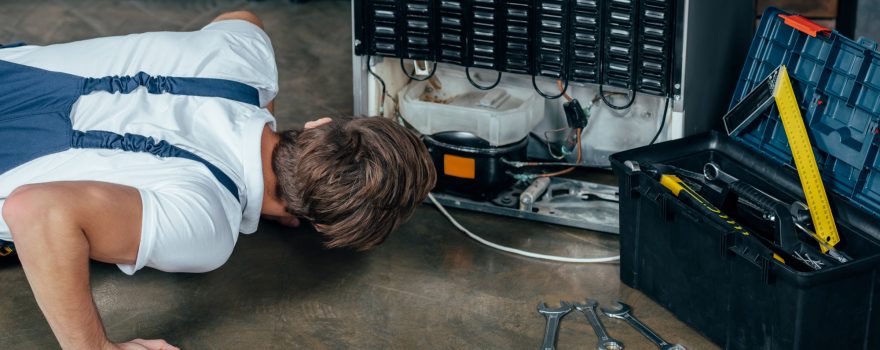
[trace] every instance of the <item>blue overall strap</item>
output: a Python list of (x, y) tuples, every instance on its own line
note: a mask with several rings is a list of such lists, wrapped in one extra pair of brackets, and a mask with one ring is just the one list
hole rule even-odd
[(4, 44), (0, 44), (0, 49), (6, 48), (10, 48), (24, 46), (26, 45), (26, 43), (21, 41), (17, 41), (19, 42), (15, 42)]
[(205, 165), (214, 176), (235, 198), (239, 199), (238, 189), (234, 181), (221, 170), (208, 161), (191, 152), (184, 150), (165, 141), (157, 141), (151, 137), (127, 133), (123, 135), (106, 131), (84, 131), (73, 130), (71, 148), (106, 149), (112, 149), (128, 151), (149, 153), (163, 158), (172, 157), (183, 158), (195, 161)]
[(257, 89), (246, 84), (228, 80), (208, 78), (152, 76), (144, 72), (140, 72), (133, 76), (111, 76), (100, 78), (85, 78), (82, 95), (86, 95), (98, 91), (113, 93), (120, 92), (124, 94), (130, 93), (141, 86), (146, 87), (148, 92), (154, 94), (171, 93), (169, 94), (209, 97), (219, 97), (254, 105), (260, 107), (259, 93)]
[(0, 174), (36, 158), (69, 149), (72, 129), (69, 114), (72, 106), (79, 98), (83, 79), (77, 76), (38, 69), (0, 60)]
[(0, 44), (0, 49), (5, 49), (22, 46), (28, 45), (23, 42), (25, 41), (17, 41), (7, 44)]
[(259, 106), (259, 95), (256, 89), (244, 84), (220, 79), (157, 77), (153, 78), (143, 72), (132, 77), (85, 78), (69, 74), (50, 71), (0, 60), (0, 174), (36, 158), (74, 148), (114, 149), (135, 152), (145, 152), (161, 157), (177, 157), (192, 160), (204, 164), (215, 177), (236, 199), (240, 200), (238, 188), (232, 179), (211, 163), (193, 153), (165, 142), (144, 136), (129, 134), (122, 135), (104, 131), (83, 131), (73, 130), (70, 115), (72, 106), (82, 95), (96, 91), (129, 93), (143, 85), (152, 93), (167, 93), (226, 98)]

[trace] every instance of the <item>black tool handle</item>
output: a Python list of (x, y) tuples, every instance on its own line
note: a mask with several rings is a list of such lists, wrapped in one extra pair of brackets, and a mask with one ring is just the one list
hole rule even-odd
[(741, 197), (754, 204), (763, 211), (769, 213), (773, 213), (781, 202), (761, 191), (755, 187), (747, 183), (740, 181), (736, 181), (729, 184), (729, 189)]

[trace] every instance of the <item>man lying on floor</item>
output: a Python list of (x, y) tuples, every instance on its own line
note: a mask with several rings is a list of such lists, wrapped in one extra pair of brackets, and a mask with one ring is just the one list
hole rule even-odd
[(260, 216), (297, 227), (300, 217), (313, 223), (326, 239), (326, 246), (364, 250), (378, 245), (409, 216), (433, 186), (436, 176), (426, 149), (416, 136), (388, 119), (372, 118), (308, 122), (304, 129), (275, 133), (272, 102), (279, 85), (272, 47), (259, 19), (246, 11), (223, 14), (198, 32), (162, 32), (96, 39), (43, 47), (25, 46), (0, 48), (0, 240), (13, 243), (39, 305), (61, 346), (66, 349), (176, 349), (160, 340), (113, 344), (107, 339), (89, 289), (89, 259), (116, 264), (129, 275), (146, 266), (168, 272), (205, 272), (218, 268), (229, 258), (239, 233), (255, 233)]

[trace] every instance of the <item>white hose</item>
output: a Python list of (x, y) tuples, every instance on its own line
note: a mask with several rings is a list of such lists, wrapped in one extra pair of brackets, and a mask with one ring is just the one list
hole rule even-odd
[(457, 228), (473, 239), (492, 248), (514, 254), (532, 258), (559, 262), (574, 263), (600, 263), (616, 261), (620, 259), (619, 255), (615, 256), (595, 258), (577, 258), (557, 256), (541, 254), (522, 250), (508, 247), (491, 242), (484, 239), (471, 232), (460, 224), (457, 220), (453, 218), (449, 212), (437, 201), (433, 195), (429, 193), (428, 197), (442, 214)]

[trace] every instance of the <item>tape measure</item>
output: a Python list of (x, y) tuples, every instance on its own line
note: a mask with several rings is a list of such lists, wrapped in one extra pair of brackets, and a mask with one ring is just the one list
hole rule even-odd
[[(831, 246), (835, 246), (840, 240), (823, 182), (820, 174), (802, 115), (786, 68), (783, 64), (778, 69), (773, 95), (788, 141), (815, 229), (817, 235)], [(820, 245), (821, 252), (826, 253), (828, 249)]]

